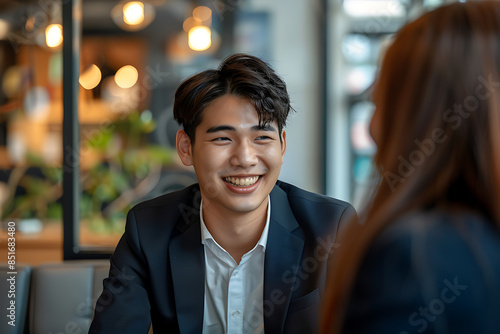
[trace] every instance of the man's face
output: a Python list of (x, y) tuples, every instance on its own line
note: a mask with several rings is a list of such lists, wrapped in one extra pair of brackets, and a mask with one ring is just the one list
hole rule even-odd
[[(272, 122), (263, 127), (259, 126), (258, 114), (251, 102), (231, 95), (224, 95), (211, 102), (205, 109), (202, 116), (202, 121), (195, 130), (195, 141), (193, 146), (182, 129), (178, 134), (177, 143), (179, 154), (184, 164), (193, 165), (199, 182), (204, 204), (222, 214), (227, 213), (248, 213), (267, 205), (267, 198), (278, 178), (286, 149), (286, 136), (283, 131), (282, 143), (276, 122)], [(189, 147), (185, 146), (189, 141)]]

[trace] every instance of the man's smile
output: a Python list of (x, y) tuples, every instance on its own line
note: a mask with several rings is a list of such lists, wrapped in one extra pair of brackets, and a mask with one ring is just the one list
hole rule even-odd
[(257, 176), (239, 177), (224, 177), (222, 178), (225, 182), (238, 187), (246, 187), (250, 186), (254, 184), (259, 180), (260, 176), (256, 175)]

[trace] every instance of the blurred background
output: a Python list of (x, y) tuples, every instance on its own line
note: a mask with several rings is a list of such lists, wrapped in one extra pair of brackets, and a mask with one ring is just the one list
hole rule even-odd
[[(222, 59), (233, 53), (244, 52), (258, 56), (270, 63), (287, 83), (293, 106), (297, 112), (291, 115), (287, 128), (288, 149), (280, 178), (311, 191), (322, 193), (350, 202), (359, 208), (369, 179), (372, 156), (376, 149), (367, 129), (374, 108), (370, 98), (370, 87), (376, 75), (379, 60), (392, 35), (406, 22), (447, 1), (441, 0), (192, 0), (113, 1), (109, 0), (83, 0), (77, 13), (80, 23), (81, 37), (76, 46), (79, 56), (79, 99), (78, 106), (79, 150), (63, 149), (63, 17), (62, 4), (72, 0), (1, 0), (0, 5), (0, 214), (3, 228), (0, 243), (5, 246), (7, 222), (16, 221), (19, 261), (35, 264), (63, 258), (63, 226), (73, 226), (78, 230), (75, 247), (86, 245), (113, 248), (123, 232), (126, 213), (135, 203), (197, 182), (193, 171), (182, 166), (175, 151), (175, 134), (179, 127), (172, 119), (173, 96), (178, 85), (190, 75), (218, 65)], [(77, 155), (80, 161), (79, 177), (73, 186), (77, 191), (78, 221), (63, 221), (62, 161), (71, 161)]]

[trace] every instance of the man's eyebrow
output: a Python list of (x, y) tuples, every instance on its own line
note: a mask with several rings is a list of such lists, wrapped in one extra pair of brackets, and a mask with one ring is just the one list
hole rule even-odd
[(233, 127), (228, 125), (221, 125), (219, 126), (215, 126), (210, 128), (205, 132), (209, 133), (213, 133), (221, 131), (235, 131), (237, 130)]
[(252, 131), (268, 131), (275, 132), (277, 131), (272, 125), (268, 124), (264, 125), (257, 125), (252, 127)]
[[(235, 130), (237, 129), (232, 126), (228, 125), (218, 125), (220, 126), (215, 126), (210, 128), (205, 132), (209, 133), (213, 133), (221, 131), (237, 131)], [(256, 125), (251, 127), (251, 131), (265, 131), (276, 132), (276, 128), (271, 125), (267, 124), (268, 125)]]

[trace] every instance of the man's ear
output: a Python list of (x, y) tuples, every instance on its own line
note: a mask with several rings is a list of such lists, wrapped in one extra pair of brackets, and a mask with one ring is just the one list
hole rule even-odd
[(181, 160), (184, 165), (189, 166), (193, 165), (192, 149), (191, 142), (190, 138), (184, 130), (178, 130), (176, 136), (176, 146), (178, 154)]
[(282, 131), (281, 138), (281, 148), (282, 154), (281, 152), (282, 160), (282, 164), (286, 150), (287, 143), (286, 142), (286, 132), (284, 131)]

